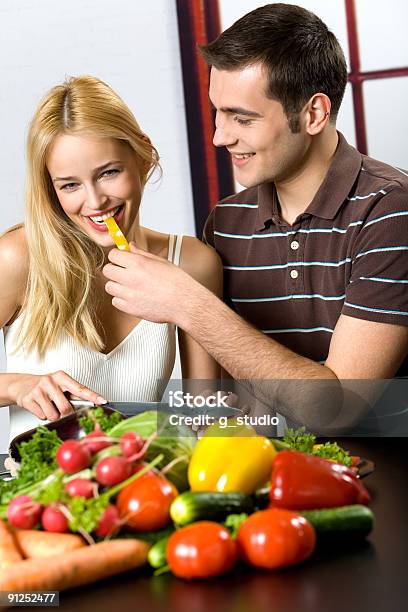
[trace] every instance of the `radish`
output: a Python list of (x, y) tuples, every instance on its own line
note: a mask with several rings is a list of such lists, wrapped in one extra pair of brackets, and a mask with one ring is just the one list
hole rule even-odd
[(101, 459), (97, 464), (95, 469), (96, 479), (99, 483), (105, 486), (113, 486), (128, 478), (134, 471), (134, 464), (141, 459), (145, 455), (150, 444), (157, 435), (156, 431), (145, 441), (136, 434), (132, 434), (132, 437), (128, 436), (125, 438), (126, 433), (121, 437), (120, 444), (122, 451), (124, 446), (127, 453), (138, 448), (137, 452), (132, 453), (128, 456), (111, 456)]
[(120, 456), (111, 456), (103, 459), (98, 462), (95, 469), (96, 479), (99, 483), (105, 486), (113, 486), (127, 479), (132, 473), (132, 466), (128, 459)]
[(144, 445), (144, 441), (141, 436), (133, 432), (127, 432), (122, 435), (120, 439), (120, 446), (122, 453), (125, 457), (130, 457), (140, 452)]
[(42, 519), (41, 520), (44, 530), (51, 532), (62, 533), (68, 531), (68, 521), (64, 514), (59, 510), (57, 505), (51, 505), (46, 507), (42, 515)]
[(100, 537), (106, 537), (112, 535), (119, 526), (121, 522), (118, 509), (113, 505), (109, 505), (103, 513), (95, 530), (95, 534)]
[[(132, 465), (132, 474), (134, 474), (145, 468), (145, 464), (141, 462), (137, 462), (133, 464)], [(153, 475), (152, 474), (156, 473), (152, 470), (145, 472), (145, 476), (147, 474)]]
[(79, 497), (90, 498), (95, 497), (97, 490), (98, 484), (88, 479), (82, 478), (75, 478), (67, 482), (63, 489), (72, 497)]
[(43, 508), (39, 503), (33, 501), (32, 497), (25, 495), (15, 497), (9, 504), (7, 511), (7, 517), (10, 524), (16, 528), (27, 529), (33, 529), (40, 519)]
[(91, 454), (95, 454), (101, 450), (112, 445), (113, 443), (109, 437), (104, 433), (100, 427), (99, 423), (97, 423), (93, 431), (83, 438), (81, 439), (81, 443), (89, 450)]
[(56, 457), (57, 463), (65, 473), (72, 474), (82, 470), (88, 467), (91, 461), (91, 453), (80, 441), (74, 440), (68, 440), (62, 443), (57, 452)]

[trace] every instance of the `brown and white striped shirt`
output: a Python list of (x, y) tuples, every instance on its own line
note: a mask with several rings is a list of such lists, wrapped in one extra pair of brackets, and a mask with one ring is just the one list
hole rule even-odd
[[(234, 310), (257, 328), (297, 353), (321, 363), (327, 358), (331, 337), (340, 314), (377, 322), (408, 325), (408, 173), (361, 154), (339, 134), (338, 147), (325, 179), (306, 211), (291, 226), (281, 220), (279, 203), (274, 183), (268, 183), (244, 190), (219, 202), (211, 212), (204, 230), (204, 240), (216, 249), (222, 259), (225, 272), (225, 300)], [(408, 375), (408, 358), (397, 375)]]

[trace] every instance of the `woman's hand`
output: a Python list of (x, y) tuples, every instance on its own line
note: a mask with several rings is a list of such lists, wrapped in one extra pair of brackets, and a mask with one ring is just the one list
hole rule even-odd
[(42, 375), (26, 374), (14, 374), (15, 378), (9, 383), (8, 394), (13, 403), (27, 410), (42, 420), (56, 420), (73, 412), (73, 408), (64, 393), (67, 392), (79, 399), (90, 401), (97, 404), (106, 403), (106, 400), (95, 392), (82, 385), (63, 371), (56, 372)]

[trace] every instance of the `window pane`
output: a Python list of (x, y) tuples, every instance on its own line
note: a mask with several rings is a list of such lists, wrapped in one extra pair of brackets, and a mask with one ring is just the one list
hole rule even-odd
[(408, 21), (408, 2), (404, 0), (388, 0), (384, 2), (380, 0), (355, 0), (359, 40), (361, 71), (369, 71), (408, 66), (408, 39), (406, 29)]
[(408, 150), (406, 134), (408, 133), (408, 117), (406, 111), (406, 101), (408, 97), (408, 77), (366, 81), (363, 86), (365, 105), (366, 123), (369, 155), (398, 167), (408, 169)]

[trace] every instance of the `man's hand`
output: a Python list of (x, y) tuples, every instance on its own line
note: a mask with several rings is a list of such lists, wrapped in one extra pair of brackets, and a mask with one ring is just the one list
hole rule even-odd
[(113, 306), (122, 311), (140, 318), (159, 323), (165, 322), (179, 324), (180, 306), (188, 300), (190, 284), (197, 284), (191, 277), (178, 267), (164, 259), (137, 248), (134, 244), (130, 243), (131, 253), (114, 249), (110, 251), (108, 257), (111, 263), (106, 264), (103, 269), (104, 276), (109, 279), (105, 286), (107, 293), (113, 296), (112, 302)]

